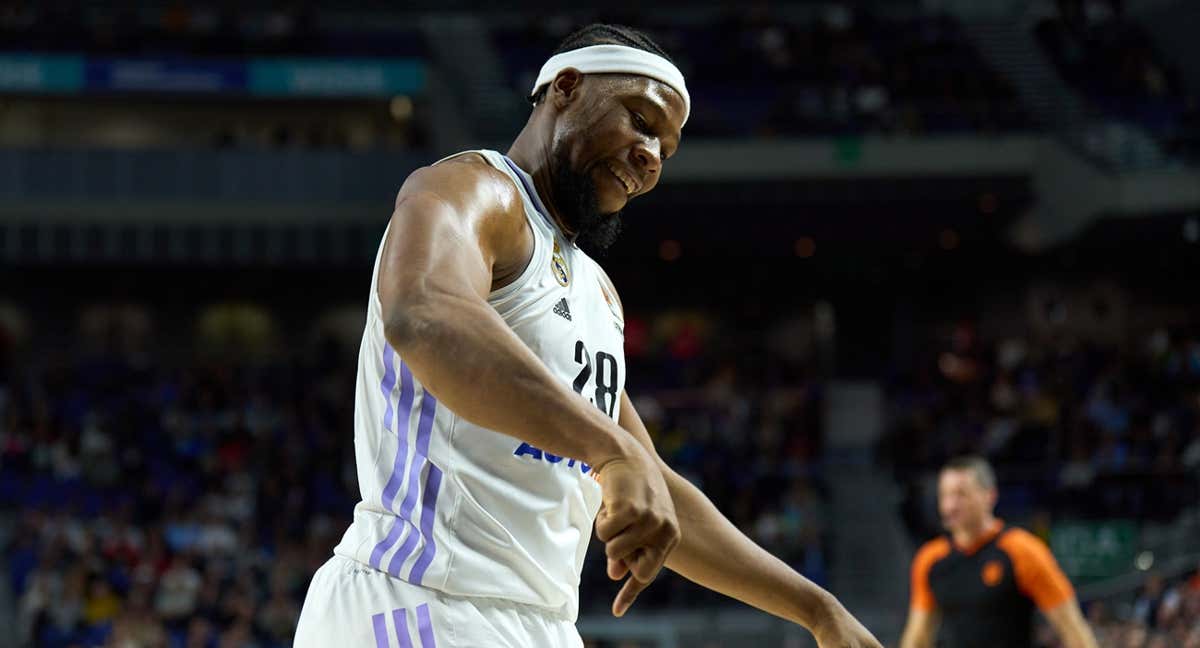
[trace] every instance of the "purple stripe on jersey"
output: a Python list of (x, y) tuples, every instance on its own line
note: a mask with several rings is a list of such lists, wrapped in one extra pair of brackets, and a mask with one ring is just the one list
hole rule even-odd
[(385, 616), (383, 613), (372, 615), (372, 620), (376, 644), (376, 648), (389, 648)]
[[(416, 526), (409, 524), (404, 524), (400, 518), (396, 518), (395, 526), (398, 527), (402, 526), (408, 528), (409, 532), (404, 542), (401, 546), (393, 555), (388, 564), (386, 571), (397, 578), (401, 578), (400, 570), (404, 562), (413, 551), (418, 540), (418, 532)], [(422, 464), (425, 463), (425, 459), (421, 459)]]
[(407, 365), (401, 360), (400, 364), (401, 392), (398, 406), (397, 427), (398, 446), (394, 459), (392, 472), (383, 491), (382, 502), (385, 510), (394, 511), (394, 501), (403, 481), (403, 471), (405, 464), (409, 462), (408, 453), (408, 426), (413, 404), (415, 390), (413, 377)]
[(436, 508), (436, 504), (442, 478), (442, 471), (430, 462), (430, 466), (423, 495), (421, 523), (421, 534), (425, 541), (420, 555), (414, 565), (408, 581), (421, 586), (424, 575), (436, 552), (436, 546), (433, 535), (433, 527)]
[(389, 345), (385, 343), (382, 360), (384, 367), (384, 374), (381, 381), (380, 388), (386, 404), (385, 412), (383, 422), (384, 429), (391, 431), (393, 417), (392, 394), (396, 378), (393, 363), (394, 350)]
[[(408, 485), (399, 513), (399, 518), (410, 523), (414, 520), (412, 514), (419, 492), (418, 482), (419, 476), (426, 463), (433, 467), (427, 458), (432, 425), (435, 417), (437, 404), (436, 398), (427, 391), (423, 391), (415, 452), (408, 470)], [(414, 549), (418, 538), (415, 532), (410, 532), (403, 545), (393, 556), (386, 571), (399, 578), (401, 566)]]
[[(400, 396), (397, 414), (397, 447), (391, 474), (382, 494), (382, 504), (385, 510), (394, 510), (395, 497), (403, 481), (403, 469), (408, 460), (408, 443), (407, 438), (415, 389), (412, 375), (406, 364), (400, 360)], [(386, 537), (375, 546), (369, 560), (369, 564), (377, 569), (382, 569), (381, 563), (383, 555), (394, 546), (399, 539), (404, 526), (398, 518), (393, 520), (392, 525)], [(388, 409), (385, 415), (385, 428), (390, 429), (387, 417), (391, 414), (390, 387), (388, 392)], [(385, 348), (385, 359), (392, 351), (389, 344)], [(390, 357), (387, 363), (390, 372)]]
[(383, 540), (378, 543), (373, 550), (369, 560), (369, 564), (376, 569), (383, 569), (381, 562), (384, 554), (396, 544), (405, 526), (399, 518), (394, 518), (390, 530)]
[(407, 621), (407, 613), (406, 609), (394, 609), (392, 613), (396, 633), (399, 644), (399, 648), (412, 648), (411, 639), (409, 633)]
[(431, 619), (427, 603), (416, 607), (416, 612), (418, 624), (418, 630), (421, 640), (422, 648), (436, 648), (436, 643), (433, 632)]

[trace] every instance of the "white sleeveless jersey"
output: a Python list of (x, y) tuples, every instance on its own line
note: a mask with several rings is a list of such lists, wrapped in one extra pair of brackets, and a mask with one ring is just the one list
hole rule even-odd
[[(354, 441), (361, 501), (355, 508), (353, 522), (334, 551), (411, 583), (460, 596), (497, 598), (537, 606), (572, 621), (577, 615), (580, 572), (602, 494), (589, 466), (573, 458), (555, 456), (505, 434), (475, 425), (450, 410), (424, 389), (385, 338), (377, 289), (379, 258), (377, 254), (358, 366)], [(489, 294), (488, 302), (559, 380), (616, 420), (625, 378), (622, 314), (610, 283), (594, 261), (562, 236), (551, 220), (528, 175), (505, 156), (493, 151), (474, 151), (511, 178), (519, 190), (535, 243), (531, 262), (513, 283)], [(546, 403), (511, 403), (511, 407), (546, 408)]]

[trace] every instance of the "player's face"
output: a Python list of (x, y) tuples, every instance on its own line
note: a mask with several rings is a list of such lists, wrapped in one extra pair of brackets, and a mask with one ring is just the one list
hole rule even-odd
[(985, 517), (990, 513), (995, 501), (995, 491), (982, 487), (972, 470), (943, 470), (939, 478), (938, 491), (938, 501), (939, 511), (944, 527), (952, 532), (964, 529), (977, 529)]
[(577, 234), (577, 243), (592, 255), (604, 250), (615, 240), (620, 230), (620, 212), (632, 197), (646, 193), (657, 185), (663, 166), (663, 160), (673, 154), (679, 142), (684, 106), (682, 98), (670, 87), (646, 77), (612, 74), (587, 76), (559, 123), (552, 144), (552, 181), (559, 214)]
[(644, 77), (623, 75), (607, 75), (606, 83), (593, 85), (593, 95), (598, 95), (593, 121), (586, 130), (584, 140), (581, 144), (580, 159), (597, 188), (598, 206), (602, 213), (614, 213), (622, 209), (631, 198), (650, 192), (657, 185), (662, 173), (665, 159), (673, 155), (679, 144), (685, 105), (680, 95), (664, 83)]

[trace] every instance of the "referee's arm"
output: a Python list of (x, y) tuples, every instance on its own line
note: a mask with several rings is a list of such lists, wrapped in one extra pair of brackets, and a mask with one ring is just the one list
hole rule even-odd
[(932, 565), (948, 553), (949, 546), (944, 538), (928, 543), (919, 550), (912, 563), (910, 579), (910, 606), (907, 622), (901, 639), (900, 648), (933, 648), (940, 623), (940, 616), (928, 579), (928, 574)]
[(1007, 552), (1013, 562), (1016, 582), (1021, 591), (1033, 601), (1055, 630), (1066, 648), (1098, 648), (1097, 640), (1083, 617), (1072, 586), (1045, 543), (1031, 534), (1022, 531), (1007, 534), (999, 543), (1001, 548)]

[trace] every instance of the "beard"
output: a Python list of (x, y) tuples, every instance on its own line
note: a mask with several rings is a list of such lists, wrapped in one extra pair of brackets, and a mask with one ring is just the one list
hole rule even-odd
[(559, 213), (566, 225), (576, 233), (575, 244), (591, 257), (603, 256), (619, 236), (622, 224), (620, 211), (607, 214), (600, 212), (598, 192), (594, 179), (588, 174), (574, 171), (564, 146), (556, 151), (552, 174), (553, 193)]

